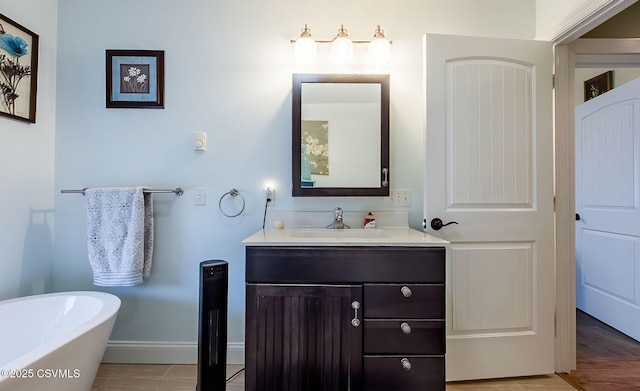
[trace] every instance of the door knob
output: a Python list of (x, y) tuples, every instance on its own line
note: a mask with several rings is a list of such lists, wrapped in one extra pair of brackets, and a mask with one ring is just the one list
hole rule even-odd
[(440, 218), (436, 218), (432, 219), (430, 224), (432, 229), (435, 230), (439, 230), (443, 227), (453, 224), (458, 224), (458, 222), (452, 221), (448, 223), (445, 224)]
[(577, 221), (581, 220), (580, 214), (578, 213), (576, 213), (575, 216), (575, 220)]

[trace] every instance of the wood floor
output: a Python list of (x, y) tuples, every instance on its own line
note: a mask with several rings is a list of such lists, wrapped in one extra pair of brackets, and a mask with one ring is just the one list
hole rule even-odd
[(575, 386), (578, 390), (587, 391), (635, 391), (640, 390), (640, 343), (579, 310), (578, 309), (576, 322), (577, 358), (577, 369), (569, 374), (561, 374), (563, 378)]

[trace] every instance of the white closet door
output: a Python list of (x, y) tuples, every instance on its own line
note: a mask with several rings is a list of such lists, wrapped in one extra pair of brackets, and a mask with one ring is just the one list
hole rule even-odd
[(640, 79), (636, 79), (584, 103), (576, 107), (576, 210), (580, 217), (576, 224), (576, 260), (577, 264), (576, 295), (577, 307), (637, 340), (640, 340), (640, 138)]

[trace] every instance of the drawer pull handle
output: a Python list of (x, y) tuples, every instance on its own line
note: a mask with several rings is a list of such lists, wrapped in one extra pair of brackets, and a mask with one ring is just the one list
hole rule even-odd
[(354, 317), (351, 321), (352, 326), (355, 327), (359, 327), (360, 323), (360, 321), (358, 318), (358, 310), (360, 307), (360, 303), (357, 301), (353, 301), (351, 304), (351, 306), (354, 310)]
[(409, 287), (405, 286), (404, 285), (401, 289), (401, 292), (405, 298), (407, 298), (411, 297), (412, 293), (411, 289)]
[(401, 361), (402, 368), (406, 371), (410, 371), (411, 369), (411, 362), (406, 358), (402, 358)]
[(400, 326), (403, 333), (406, 334), (410, 334), (412, 330), (410, 326), (407, 322), (403, 322)]

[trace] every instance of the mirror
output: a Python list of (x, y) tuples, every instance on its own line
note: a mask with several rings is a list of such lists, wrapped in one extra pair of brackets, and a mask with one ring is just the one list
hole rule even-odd
[(293, 74), (292, 167), (293, 196), (389, 196), (389, 75)]

